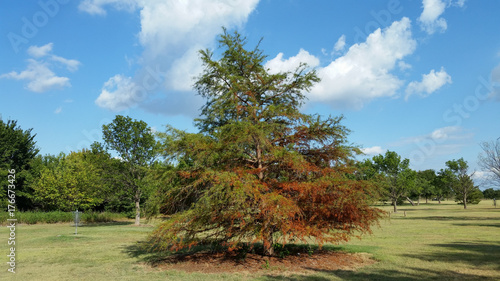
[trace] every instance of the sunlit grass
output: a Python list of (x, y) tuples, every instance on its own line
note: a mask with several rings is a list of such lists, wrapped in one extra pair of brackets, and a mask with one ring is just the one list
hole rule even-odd
[[(380, 226), (375, 228), (372, 235), (338, 246), (342, 250), (350, 252), (368, 252), (379, 262), (355, 271), (343, 271), (317, 272), (309, 276), (295, 275), (284, 277), (276, 276), (273, 272), (260, 276), (253, 276), (249, 273), (235, 274), (195, 274), (176, 271), (162, 271), (152, 266), (147, 262), (160, 258), (162, 253), (148, 253), (142, 249), (141, 245), (152, 230), (152, 226), (134, 227), (131, 221), (89, 225), (78, 228), (78, 235), (74, 235), (75, 230), (69, 223), (55, 224), (18, 225), (16, 229), (16, 275), (8, 273), (6, 261), (9, 248), (7, 244), (8, 228), (4, 227), (0, 228), (0, 237), (5, 237), (5, 242), (0, 242), (1, 252), (0, 264), (1, 268), (0, 280), (253, 280), (428, 280), (500, 280), (500, 208), (495, 209), (490, 201), (484, 201), (477, 205), (470, 205), (467, 210), (453, 202), (444, 202), (440, 205), (436, 202), (413, 207), (406, 205), (400, 207), (399, 212), (381, 221)], [(391, 206), (381, 206), (387, 211), (391, 210)]]

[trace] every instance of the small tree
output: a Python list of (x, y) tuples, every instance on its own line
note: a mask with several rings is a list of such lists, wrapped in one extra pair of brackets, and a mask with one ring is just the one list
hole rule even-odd
[(370, 226), (379, 219), (381, 211), (369, 205), (371, 187), (366, 181), (354, 180), (349, 177), (355, 171), (353, 156), (360, 150), (346, 143), (347, 129), (340, 124), (342, 118), (322, 118), (301, 113), (299, 109), (304, 99), (304, 92), (319, 80), (315, 72), (302, 63), (294, 72), (271, 74), (263, 67), (266, 56), (257, 47), (252, 50), (245, 49), (246, 40), (237, 33), (229, 35), (225, 29), (219, 40), (223, 52), (221, 60), (214, 60), (212, 51), (201, 51), (204, 70), (195, 83), (195, 88), (207, 101), (196, 124), (200, 132), (194, 135), (172, 129), (164, 136), (168, 154), (177, 156), (176, 162), (185, 166), (180, 173), (181, 183), (168, 191), (165, 200), (171, 208), (164, 208), (174, 214), (173, 218), (156, 229), (153, 236), (159, 247), (172, 247), (176, 249), (214, 239), (220, 243), (235, 245), (242, 241), (263, 241), (266, 254), (272, 255), (275, 243), (314, 237), (319, 243), (345, 241), (358, 232), (370, 232)]
[(121, 185), (126, 187), (126, 191), (134, 200), (136, 212), (135, 219), (135, 224), (139, 226), (141, 212), (140, 203), (142, 195), (147, 186), (145, 180), (147, 169), (153, 164), (159, 153), (159, 146), (152, 131), (144, 121), (138, 121), (128, 117), (117, 115), (111, 124), (103, 125), (103, 137), (107, 148), (113, 150), (118, 153), (121, 161), (121, 167), (116, 170), (121, 172), (115, 178), (119, 181)]
[[(468, 208), (467, 207), (467, 203), (471, 201), (467, 199), (471, 194), (475, 192), (477, 194), (476, 190), (479, 190), (479, 188), (473, 184), (472, 175), (467, 175), (468, 166), (467, 162), (462, 158), (461, 158), (457, 160), (451, 160), (446, 162), (447, 170), (449, 171), (448, 178), (451, 188), (454, 192), (458, 201), (464, 205), (464, 209)], [(480, 200), (479, 198), (475, 200)]]
[(394, 208), (394, 212), (397, 212), (397, 201), (401, 198), (407, 198), (408, 194), (415, 186), (416, 172), (409, 168), (410, 159), (405, 159), (401, 160), (401, 157), (395, 152), (391, 151), (387, 151), (385, 155), (378, 155), (373, 157), (373, 161), (377, 170), (386, 178), (386, 193), (391, 200)]
[(500, 137), (496, 141), (484, 142), (480, 145), (483, 150), (484, 154), (480, 154), (479, 159), (479, 163), (480, 167), (487, 171), (491, 173), (490, 179), (493, 184), (496, 184), (497, 187), (500, 186)]

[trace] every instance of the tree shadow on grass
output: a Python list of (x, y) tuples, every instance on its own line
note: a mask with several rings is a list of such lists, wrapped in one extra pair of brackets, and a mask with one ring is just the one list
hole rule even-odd
[(496, 270), (500, 270), (500, 243), (490, 242), (453, 242), (455, 243), (439, 244), (430, 245), (434, 247), (444, 248), (444, 250), (435, 251), (431, 254), (423, 256), (424, 255), (407, 255), (411, 257), (431, 262), (435, 261), (439, 261), (463, 263), (467, 263), (479, 268), (488, 267), (493, 268)]
[(483, 223), (479, 224), (475, 223), (461, 224), (456, 223), (458, 224), (454, 224), (452, 225), (459, 226), (464, 226), (481, 227), (495, 227), (500, 228), (500, 223), (493, 223), (489, 224)]
[[(377, 280), (384, 281), (408, 281), (431, 280), (437, 280), (441, 281), (450, 280), (466, 280), (470, 281), (481, 280), (498, 280), (497, 278), (456, 272), (451, 270), (438, 271), (419, 268), (406, 268), (406, 270), (410, 270), (412, 272), (407, 272), (395, 270), (368, 270), (367, 272), (361, 271), (341, 270), (327, 271), (310, 269), (342, 280), (367, 281)], [(277, 280), (310, 281), (319, 280), (317, 281), (331, 280), (331, 278), (320, 276), (304, 276), (298, 275), (286, 276), (270, 276), (268, 275), (258, 280), (272, 281)]]
[[(112, 222), (104, 222), (90, 223), (86, 223), (84, 222), (81, 226), (77, 226), (80, 228), (81, 227), (85, 228), (88, 227), (94, 227), (113, 226), (118, 226), (133, 225), (134, 223), (135, 222), (123, 221), (116, 221)], [(74, 224), (70, 226), (73, 226), (74, 228)]]
[(454, 216), (429, 216), (425, 217), (413, 217), (410, 219), (417, 220), (422, 220), (441, 221), (475, 221), (494, 220), (498, 220), (498, 217), (484, 217)]
[[(152, 266), (156, 266), (163, 263), (173, 263), (183, 261), (189, 256), (205, 253), (219, 253), (224, 252), (225, 247), (219, 246), (219, 242), (216, 242), (201, 244), (188, 248), (182, 249), (177, 251), (159, 250), (152, 247), (152, 241), (146, 240), (142, 241), (139, 241), (134, 244), (123, 247), (123, 251), (128, 255)], [(228, 259), (233, 258), (228, 256)]]
[(371, 272), (360, 272), (341, 270), (334, 271), (328, 273), (344, 280), (365, 280), (396, 281), (407, 281), (430, 280), (437, 280), (441, 281), (448, 280), (468, 280), (472, 281), (479, 280), (495, 280), (495, 279), (477, 275), (460, 273), (450, 270), (440, 271), (418, 268), (406, 268), (411, 270), (415, 273), (406, 272), (395, 270), (378, 270)]

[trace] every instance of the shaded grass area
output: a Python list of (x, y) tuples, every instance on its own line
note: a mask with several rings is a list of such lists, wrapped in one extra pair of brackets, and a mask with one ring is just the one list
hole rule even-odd
[[(0, 248), (0, 263), (5, 273), (0, 274), (0, 280), (264, 280), (286, 280), (307, 281), (348, 280), (500, 280), (500, 208), (495, 209), (489, 201), (484, 201), (477, 205), (471, 206), (466, 210), (452, 202), (422, 204), (418, 206), (401, 206), (399, 212), (381, 221), (380, 226), (375, 228), (373, 234), (360, 240), (354, 240), (346, 244), (327, 246), (331, 250), (339, 250), (353, 253), (362, 252), (370, 253), (377, 263), (354, 271), (346, 270), (323, 271), (319, 270), (307, 275), (277, 273), (270, 269), (268, 273), (258, 276), (251, 273), (213, 274), (189, 273), (172, 270), (161, 270), (156, 266), (173, 254), (168, 252), (148, 252), (146, 240), (149, 233), (153, 230), (152, 226), (135, 227), (132, 221), (87, 225), (78, 228), (78, 235), (74, 236), (74, 229), (69, 223), (53, 224), (16, 225), (16, 276), (6, 274), (8, 248), (6, 240)], [(9, 237), (8, 228), (2, 227), (0, 231), (0, 237)], [(192, 251), (206, 251), (208, 245), (204, 245)], [(301, 245), (288, 247), (297, 247), (301, 251), (308, 249)], [(390, 206), (380, 207), (387, 211), (391, 210)], [(406, 217), (402, 214), (406, 210)]]

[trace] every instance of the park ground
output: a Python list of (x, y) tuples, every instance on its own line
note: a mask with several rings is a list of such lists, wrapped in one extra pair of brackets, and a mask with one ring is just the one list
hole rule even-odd
[[(325, 247), (326, 252), (317, 252), (311, 256), (297, 253), (282, 259), (277, 258), (271, 259), (249, 254), (243, 263), (215, 256), (205, 257), (202, 253), (180, 259), (161, 253), (149, 253), (143, 249), (147, 236), (154, 228), (155, 222), (144, 222), (144, 226), (134, 226), (132, 221), (85, 225), (79, 228), (76, 236), (75, 229), (68, 224), (50, 224), (16, 225), (16, 274), (8, 272), (7, 256), (11, 246), (7, 245), (9, 230), (5, 225), (0, 230), (0, 235), (5, 241), (0, 243), (1, 251), (0, 280), (209, 280), (284, 280), (307, 281), (350, 280), (500, 280), (500, 207), (494, 208), (492, 200), (484, 200), (478, 205), (470, 205), (467, 210), (451, 201), (446, 201), (440, 204), (434, 201), (418, 206), (401, 205), (398, 212), (380, 221), (380, 226), (374, 228), (373, 234), (364, 236), (361, 240), (354, 239), (348, 243)], [(389, 212), (392, 206), (378, 206)]]

